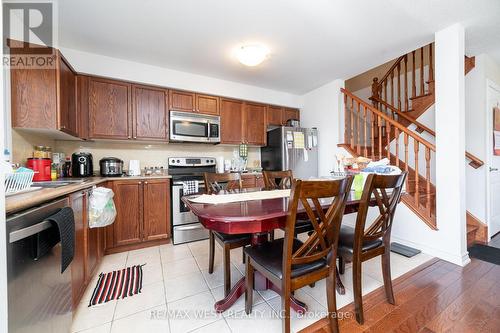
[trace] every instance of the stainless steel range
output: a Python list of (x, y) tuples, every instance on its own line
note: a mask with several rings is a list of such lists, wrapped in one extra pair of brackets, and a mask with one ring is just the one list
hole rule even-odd
[(178, 244), (190, 242), (208, 238), (208, 230), (204, 228), (197, 218), (186, 206), (181, 199), (184, 195), (185, 183), (191, 182), (191, 186), (195, 181), (198, 185), (198, 193), (205, 193), (203, 177), (204, 172), (216, 172), (216, 159), (212, 157), (173, 157), (168, 159), (168, 172), (172, 177), (173, 184), (172, 187), (172, 204), (173, 244)]

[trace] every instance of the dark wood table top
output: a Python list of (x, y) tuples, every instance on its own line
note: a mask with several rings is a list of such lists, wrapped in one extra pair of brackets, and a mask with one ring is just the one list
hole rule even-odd
[[(285, 226), (288, 209), (289, 198), (283, 198), (256, 200), (218, 204), (204, 204), (192, 202), (188, 199), (198, 196), (196, 195), (183, 197), (182, 199), (192, 212), (199, 218), (201, 223), (207, 228), (212, 230), (230, 234), (267, 232)], [(352, 191), (346, 205), (345, 214), (352, 213), (358, 210), (360, 194)], [(245, 191), (258, 191), (261, 189), (246, 189)], [(332, 201), (324, 200), (326, 206)]]

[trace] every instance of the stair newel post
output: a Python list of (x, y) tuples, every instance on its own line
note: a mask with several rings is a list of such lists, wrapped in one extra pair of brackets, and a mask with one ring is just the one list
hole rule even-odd
[[(404, 138), (405, 162), (405, 171), (408, 172), (409, 168), (409, 164), (408, 166), (409, 160), (409, 151), (408, 147), (409, 143), (409, 137), (408, 133), (405, 132), (404, 134)], [(408, 191), (408, 176), (406, 179), (406, 187)]]
[(408, 56), (406, 55), (405, 55), (404, 60), (404, 97), (405, 107), (405, 111), (407, 111), (409, 110), (408, 95), (408, 78), (407, 74), (408, 70), (407, 65)]
[(375, 120), (374, 113), (372, 112), (370, 113), (371, 131), (371, 157), (374, 161), (375, 157), (375, 145), (376, 147), (375, 138), (375, 133), (374, 135), (375, 129)]
[(395, 106), (394, 103), (394, 71), (391, 71), (391, 106)]
[(349, 142), (349, 138), (348, 131), (349, 127), (348, 126), (348, 115), (349, 117), (348, 111), (347, 96), (348, 95), (344, 94), (344, 113), (345, 111), (344, 118), (344, 124), (345, 122), (344, 131), (344, 142)]
[(382, 159), (382, 133), (383, 135), (382, 126), (382, 119), (378, 114), (377, 118), (378, 126), (378, 139), (379, 143), (378, 147), (379, 159)]
[(422, 46), (420, 49), (420, 95), (421, 95), (425, 94), (424, 85), (424, 49)]
[(386, 127), (386, 141), (387, 157), (389, 160), (389, 162), (391, 158), (390, 153), (391, 135), (391, 125), (387, 120), (385, 121)]
[(429, 44), (429, 82), (433, 82), (434, 81), (434, 77), (433, 60), (433, 43)]
[(430, 168), (431, 168), (430, 164), (431, 154), (430, 148), (426, 146), (425, 150), (426, 170), (426, 187), (427, 201), (426, 205), (427, 211), (429, 218), (431, 215), (431, 173)]
[[(384, 81), (384, 102), (387, 102), (387, 86), (388, 82), (386, 78)], [(387, 114), (387, 105), (384, 104), (385, 111)]]
[(380, 96), (379, 93), (379, 86), (378, 77), (374, 77), (373, 80), (371, 88), (372, 90), (372, 94), (371, 98), (373, 106), (378, 109), (378, 100)]
[(399, 62), (397, 66), (397, 91), (398, 105), (398, 109), (400, 110), (402, 109), (401, 94), (401, 73), (400, 75), (401, 69), (401, 63)]
[(415, 157), (414, 155), (415, 173), (415, 204), (418, 209), (419, 206), (419, 179), (419, 143), (417, 140), (413, 139)]
[(415, 50), (413, 50), (412, 53), (412, 96), (413, 98), (416, 97), (416, 73), (415, 56)]
[(357, 103), (357, 126), (356, 130), (357, 134), (357, 141), (356, 139), (357, 147), (357, 152), (358, 156), (360, 155), (361, 151), (361, 128), (360, 130), (361, 124), (361, 115), (360, 108), (361, 106), (359, 100)]
[(364, 156), (367, 157), (368, 157), (368, 148), (367, 127), (367, 108), (368, 107), (364, 106), (363, 118), (364, 130), (364, 136), (363, 140), (364, 144)]
[(399, 167), (399, 160), (400, 162), (399, 155), (399, 137), (400, 133), (398, 128), (396, 126), (395, 128), (395, 150), (396, 162), (396, 166)]
[(351, 118), (350, 116), (351, 122), (351, 132), (350, 130), (351, 138), (351, 146), (354, 150), (354, 114), (354, 100), (351, 96), (351, 105), (350, 112)]

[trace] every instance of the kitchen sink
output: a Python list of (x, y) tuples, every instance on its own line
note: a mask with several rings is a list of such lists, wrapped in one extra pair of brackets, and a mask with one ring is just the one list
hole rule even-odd
[(33, 182), (32, 187), (52, 188), (56, 188), (73, 184), (81, 184), (85, 182), (86, 182), (86, 180), (78, 179), (79, 180), (73, 179), (70, 179), (66, 180), (49, 181), (37, 182)]

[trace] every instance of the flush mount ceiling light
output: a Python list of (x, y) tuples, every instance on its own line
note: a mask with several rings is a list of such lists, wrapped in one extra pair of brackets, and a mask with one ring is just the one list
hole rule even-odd
[(260, 64), (266, 59), (269, 54), (269, 49), (265, 46), (261, 44), (249, 44), (247, 45), (243, 45), (235, 49), (235, 55), (239, 62), (244, 65), (252, 67)]

